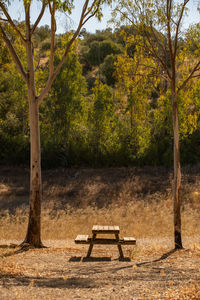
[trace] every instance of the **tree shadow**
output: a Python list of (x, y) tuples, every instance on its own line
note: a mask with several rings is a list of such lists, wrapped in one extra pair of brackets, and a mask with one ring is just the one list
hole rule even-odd
[(73, 256), (75, 257), (71, 257), (69, 260), (69, 262), (80, 262), (82, 258), (83, 257), (79, 257)]
[[(136, 263), (135, 266), (138, 267), (144, 266), (146, 265), (150, 265), (154, 263), (162, 261), (166, 259), (171, 255), (177, 251), (179, 251), (179, 249), (173, 249), (165, 253), (159, 258), (154, 260), (142, 262), (143, 263)], [(124, 269), (133, 268), (133, 265), (132, 264), (130, 265), (117, 268), (116, 267), (114, 271), (118, 271)]]
[(92, 278), (82, 278), (78, 276), (76, 277), (70, 277), (66, 276), (60, 277), (55, 278), (55, 277), (33, 277), (10, 274), (4, 273), (6, 274), (1, 274), (2, 279), (5, 278), (5, 279), (10, 278), (9, 282), (5, 283), (8, 289), (11, 286), (20, 286), (44, 288), (55, 288), (68, 289), (87, 288), (85, 289), (96, 288), (102, 286), (102, 281), (100, 285), (97, 280), (92, 280)]
[[(112, 261), (111, 257), (82, 257), (84, 258), (80, 257), (78, 257), (74, 256), (76, 257), (71, 257), (69, 260), (69, 262), (81, 262), (79, 261), (86, 262), (110, 262)], [(117, 258), (119, 259), (114, 259), (113, 261), (129, 262), (132, 260), (128, 257), (119, 258), (121, 257)]]
[(103, 261), (103, 262), (107, 261), (111, 261), (111, 257), (84, 257), (82, 260), (82, 262), (98, 262)]
[(5, 244), (1, 244), (0, 247), (2, 249), (13, 249), (17, 247), (19, 246), (16, 244), (11, 244), (9, 245)]
[(136, 264), (138, 268), (139, 267), (143, 265), (146, 265), (162, 261), (166, 259), (171, 255), (180, 249), (175, 249), (175, 248), (165, 253), (159, 258), (152, 261), (143, 262), (143, 263)]
[[(6, 245), (2, 244), (1, 246), (0, 244), (0, 248), (3, 249), (8, 249), (13, 250), (13, 251), (5, 253), (3, 253), (0, 257), (8, 257), (12, 256), (26, 252), (30, 250), (37, 249), (29, 244), (19, 244), (21, 245), (14, 244)], [(38, 248), (41, 249), (45, 249), (50, 247), (42, 246), (44, 247)], [(14, 250), (15, 249), (17, 250)]]

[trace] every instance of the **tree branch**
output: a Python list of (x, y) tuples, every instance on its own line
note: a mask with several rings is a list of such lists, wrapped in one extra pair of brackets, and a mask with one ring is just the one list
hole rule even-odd
[(163, 45), (160, 41), (155, 32), (155, 30), (152, 25), (153, 24), (150, 25), (151, 31), (156, 41), (160, 47), (162, 49), (165, 56), (166, 58), (167, 56), (166, 50)]
[[(90, 17), (87, 18), (85, 22), (84, 19), (84, 15), (87, 8), (88, 2), (90, 0), (86, 0), (84, 5), (82, 11), (78, 27), (77, 28), (71, 39), (67, 45), (65, 52), (62, 58), (54, 72), (50, 75), (46, 84), (46, 85), (40, 94), (37, 98), (38, 105), (40, 105), (45, 96), (47, 95), (51, 87), (54, 80), (62, 67), (67, 56), (69, 52), (71, 46), (79, 34), (82, 27), (85, 23)], [(91, 16), (92, 17), (94, 14), (91, 15)]]
[(81, 18), (84, 17), (86, 17), (90, 12), (95, 3), (95, 1), (93, 2), (87, 13), (85, 13), (87, 9), (89, 1), (90, 0), (86, 0), (83, 8)]
[(151, 40), (146, 32), (146, 31), (144, 32), (147, 39), (149, 43), (151, 48), (150, 48), (147, 46), (148, 49), (154, 58), (156, 58), (161, 64), (166, 72), (168, 77), (171, 79), (171, 76), (169, 72), (168, 68), (166, 64), (159, 55), (156, 51), (154, 46), (152, 42), (151, 41)]
[(43, 0), (43, 2), (41, 10), (39, 15), (31, 30), (31, 36), (33, 34), (39, 23), (41, 19), (42, 18), (45, 11), (46, 5), (46, 3), (47, 5), (46, 0)]
[(25, 44), (26, 41), (20, 30), (19, 30), (11, 18), (9, 14), (3, 4), (3, 3), (0, 2), (0, 7), (2, 10), (7, 19), (6, 21), (9, 22), (9, 23), (13, 29), (17, 32), (24, 44)]
[(176, 28), (175, 38), (174, 41), (175, 39), (174, 50), (174, 58), (176, 55), (177, 51), (178, 35), (181, 22), (182, 18), (183, 18), (183, 14), (185, 9), (186, 4), (190, 1), (189, 0), (185, 0), (182, 6), (181, 12), (177, 23)]
[(122, 11), (117, 7), (116, 6), (115, 10), (120, 13), (120, 14), (124, 16), (124, 18), (125, 18), (132, 24), (133, 24), (133, 20), (130, 19), (126, 13)]
[(1, 29), (3, 39), (7, 46), (14, 61), (17, 68), (25, 81), (26, 82), (28, 82), (28, 78), (27, 74), (24, 69), (18, 56), (12, 44), (6, 34), (4, 30), (0, 24), (0, 31)]
[(0, 21), (7, 22), (9, 22), (8, 19), (4, 19), (0, 17)]
[[(167, 0), (167, 29), (168, 43), (170, 55), (171, 67), (175, 66), (174, 65), (174, 54), (172, 45), (171, 30), (170, 24), (171, 18), (172, 1), (173, 0)], [(173, 75), (172, 77), (174, 78), (175, 74), (175, 72), (174, 67), (172, 71)]]
[(178, 89), (178, 92), (185, 87), (185, 86), (190, 79), (194, 77), (197, 77), (197, 75), (194, 75), (195, 72), (199, 70), (200, 64), (200, 60), (193, 69), (189, 76), (187, 78)]
[(82, 26), (84, 26), (86, 22), (96, 14), (98, 10), (98, 8), (82, 23)]
[(49, 67), (49, 79), (52, 75), (54, 70), (54, 61), (55, 45), (55, 36), (56, 28), (55, 13), (56, 5), (54, 1), (52, 7), (51, 6), (50, 0), (48, 0), (49, 8), (51, 16), (51, 48), (50, 52)]

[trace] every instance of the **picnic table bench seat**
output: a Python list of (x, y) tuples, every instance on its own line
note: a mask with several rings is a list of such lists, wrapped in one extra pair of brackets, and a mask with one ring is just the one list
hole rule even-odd
[(108, 238), (96, 238), (94, 239), (90, 237), (87, 235), (78, 235), (75, 240), (75, 243), (80, 244), (104, 244), (123, 245), (135, 245), (136, 243), (136, 239), (133, 237), (125, 237), (121, 239), (117, 240), (113, 238), (114, 239)]

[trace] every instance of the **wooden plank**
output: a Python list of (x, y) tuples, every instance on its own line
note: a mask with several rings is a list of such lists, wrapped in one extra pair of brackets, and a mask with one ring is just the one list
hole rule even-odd
[(124, 243), (129, 244), (136, 244), (136, 239), (133, 237), (124, 237), (123, 239)]
[(75, 243), (78, 244), (87, 244), (92, 245), (96, 244), (109, 245), (134, 245), (136, 244), (136, 240), (134, 238), (130, 237), (126, 237), (122, 239), (116, 240), (118, 239), (104, 238), (98, 238), (92, 239), (94, 238), (89, 238), (88, 235), (78, 235), (75, 240)]
[(94, 244), (111, 245), (131, 245), (136, 244), (136, 241), (134, 240), (128, 240), (124, 241), (124, 239), (118, 239), (120, 240), (108, 238), (96, 238), (94, 241), (92, 238), (88, 238), (88, 242), (86, 243)]
[(89, 236), (87, 235), (78, 235), (75, 240), (75, 243), (86, 243), (87, 245), (88, 241)]
[(94, 228), (95, 231), (98, 230), (98, 225), (93, 225), (92, 231)]
[(92, 229), (93, 234), (94, 233), (99, 233), (110, 234), (114, 233), (113, 234), (119, 233), (120, 229), (119, 231), (119, 226), (113, 226), (103, 225), (105, 226), (98, 225), (94, 225)]

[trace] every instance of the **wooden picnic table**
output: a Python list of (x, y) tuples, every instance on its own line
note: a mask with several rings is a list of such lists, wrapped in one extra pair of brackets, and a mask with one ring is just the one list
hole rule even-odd
[[(136, 239), (132, 237), (125, 237), (121, 239), (119, 237), (120, 230), (119, 226), (110, 226), (94, 225), (92, 229), (92, 235), (91, 239), (88, 235), (78, 235), (75, 240), (75, 243), (80, 244), (89, 244), (89, 248), (87, 253), (87, 257), (90, 257), (94, 244), (111, 245), (117, 245), (119, 253), (120, 259), (124, 258), (124, 257), (121, 245), (135, 245), (136, 243)], [(97, 238), (98, 233), (99, 234), (114, 234), (115, 238)]]

